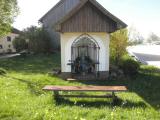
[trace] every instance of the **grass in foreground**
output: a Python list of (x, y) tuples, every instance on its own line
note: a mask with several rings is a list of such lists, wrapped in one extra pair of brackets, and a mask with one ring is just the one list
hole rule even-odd
[[(3, 120), (111, 120), (160, 120), (160, 71), (157, 69), (152, 67), (142, 66), (139, 74), (133, 78), (127, 78), (123, 80), (113, 81), (97, 82), (93, 81), (87, 82), (68, 82), (56, 77), (49, 76), (47, 73), (51, 71), (54, 68), (60, 68), (60, 57), (58, 53), (53, 55), (43, 55), (29, 56), (25, 58), (19, 57), (14, 58), (10, 59), (6, 59), (0, 60), (0, 68), (7, 70), (7, 76), (0, 76), (0, 119)], [(52, 93), (42, 91), (42, 87), (46, 85), (126, 85), (130, 91), (126, 93), (119, 93), (117, 94), (123, 101), (116, 106), (112, 104), (110, 99), (78, 99), (74, 98), (70, 99), (63, 99), (57, 102), (52, 98)]]

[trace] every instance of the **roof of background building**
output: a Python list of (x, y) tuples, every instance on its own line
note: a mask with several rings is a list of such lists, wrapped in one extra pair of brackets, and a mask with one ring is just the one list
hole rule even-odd
[(13, 27), (11, 29), (11, 33), (20, 34), (21, 32), (21, 31)]

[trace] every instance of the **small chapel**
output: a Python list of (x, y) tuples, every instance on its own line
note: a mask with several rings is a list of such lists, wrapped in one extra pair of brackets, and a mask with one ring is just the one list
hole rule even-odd
[(109, 52), (110, 34), (116, 31), (128, 27), (125, 23), (115, 16), (108, 11), (101, 5), (95, 0), (61, 0), (49, 11), (39, 20), (42, 24), (45, 29), (49, 32), (51, 36), (57, 34), (59, 35), (55, 41), (55, 37), (53, 44), (60, 44), (61, 48), (61, 70), (63, 78), (77, 77), (80, 79), (107, 79), (109, 72)]

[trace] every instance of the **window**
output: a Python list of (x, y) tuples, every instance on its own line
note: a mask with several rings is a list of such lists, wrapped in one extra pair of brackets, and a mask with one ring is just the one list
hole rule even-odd
[(3, 49), (3, 47), (4, 46), (0, 45), (0, 49)]
[(11, 37), (9, 36), (7, 36), (7, 41), (10, 42), (11, 42)]

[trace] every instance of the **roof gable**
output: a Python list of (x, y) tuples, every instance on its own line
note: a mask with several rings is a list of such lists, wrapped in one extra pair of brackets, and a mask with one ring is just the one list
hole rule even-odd
[[(89, 2), (94, 6), (103, 14), (117, 24), (116, 26), (117, 26), (116, 30), (121, 29), (127, 27), (127, 25), (122, 21), (116, 17), (108, 11), (101, 5), (95, 0), (62, 0), (57, 4), (59, 5), (57, 5), (43, 17), (40, 20), (43, 24), (46, 18), (46, 22), (48, 22), (49, 26), (55, 27), (55, 29), (60, 29), (61, 24), (63, 23), (74, 15), (88, 2)], [(62, 13), (60, 11), (59, 13), (60, 9), (56, 11), (56, 10), (57, 9), (61, 7), (61, 9), (65, 9), (67, 6), (71, 6), (67, 8), (70, 10), (68, 10), (66, 9), (64, 14), (64, 10)], [(50, 21), (53, 21), (52, 23), (50, 22), (49, 23), (46, 16), (48, 16), (46, 15), (50, 16)], [(56, 13), (57, 12), (58, 12), (57, 14), (63, 14), (59, 16), (61, 17), (56, 16)], [(55, 12), (54, 14), (50, 14), (53, 12)], [(62, 5), (63, 5), (65, 6), (62, 7)], [(58, 18), (55, 20), (53, 19)]]
[(106, 32), (110, 33), (115, 31), (117, 29), (117, 25), (116, 22), (115, 22), (108, 17), (106, 16), (93, 5), (89, 2), (88, 2), (77, 12), (71, 17), (70, 17), (62, 23), (57, 31), (64, 32)]
[(121, 29), (127, 27), (127, 24), (126, 24), (118, 18), (116, 17), (108, 11), (101, 5), (95, 0), (83, 0), (79, 3), (81, 4), (79, 4), (73, 9), (65, 16), (54, 25), (57, 25), (62, 24), (64, 22), (79, 11), (87, 2), (90, 2), (91, 3), (97, 8), (105, 15), (111, 19), (115, 22), (117, 23), (117, 27), (119, 27), (116, 29)]

